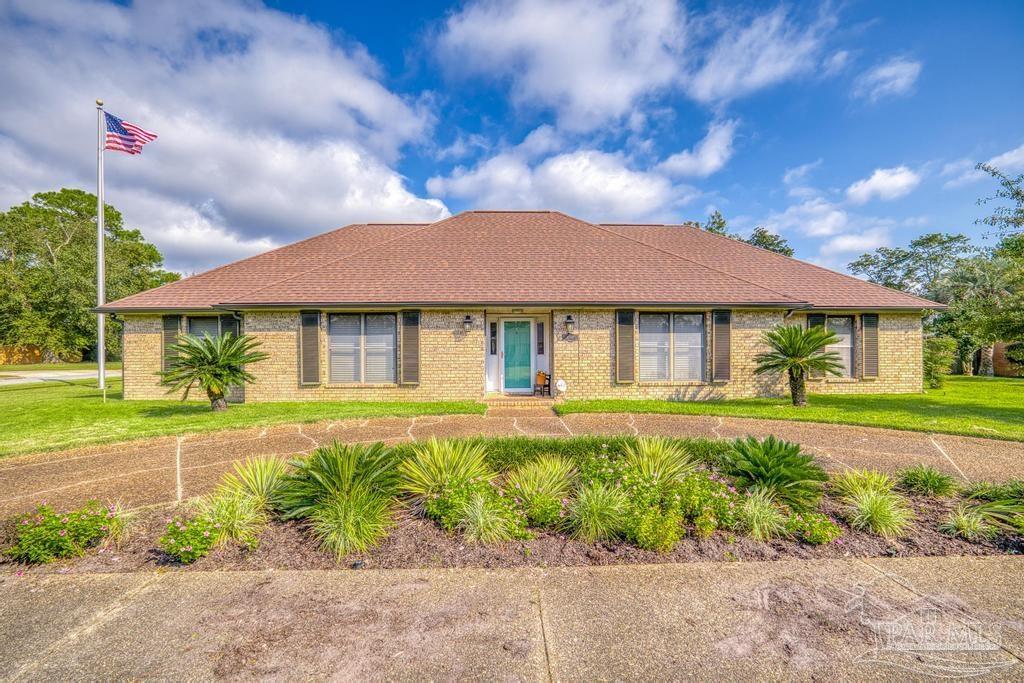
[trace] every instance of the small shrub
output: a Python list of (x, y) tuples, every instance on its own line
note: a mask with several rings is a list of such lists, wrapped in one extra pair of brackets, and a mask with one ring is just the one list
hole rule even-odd
[(321, 505), (332, 503), (356, 487), (363, 487), (389, 496), (395, 493), (398, 480), (394, 453), (381, 443), (370, 445), (344, 445), (336, 442), (331, 445), (319, 448), (308, 456), (290, 461), (293, 471), (285, 475), (276, 496), (276, 504), (285, 519), (298, 519), (311, 516)]
[(237, 542), (251, 549), (255, 549), (258, 545), (260, 536), (268, 522), (268, 517), (255, 497), (245, 494), (239, 489), (224, 489), (205, 498), (200, 499), (198, 505), (199, 514), (212, 523), (216, 531), (216, 543), (231, 541)]
[(968, 498), (973, 500), (990, 501), (1015, 500), (1024, 502), (1024, 480), (1011, 480), (1001, 484), (983, 481), (970, 483), (964, 490), (964, 495)]
[(622, 529), (627, 502), (625, 495), (619, 490), (600, 483), (592, 483), (580, 487), (569, 505), (569, 526), (573, 537), (588, 542), (614, 538)]
[(670, 552), (675, 546), (683, 535), (682, 516), (677, 509), (663, 510), (654, 506), (639, 514), (632, 532), (636, 545), (642, 549), (665, 553)]
[(721, 462), (723, 456), (732, 450), (732, 445), (730, 441), (719, 439), (710, 439), (701, 437), (687, 440), (683, 440), (684, 445), (693, 458), (709, 466), (718, 466)]
[(719, 521), (714, 514), (706, 510), (696, 517), (693, 521), (694, 535), (700, 538), (709, 538), (719, 526)]
[(858, 491), (847, 497), (848, 506), (848, 521), (853, 528), (870, 532), (885, 538), (894, 538), (902, 536), (913, 519), (913, 514), (902, 497), (890, 491), (866, 488)]
[(601, 448), (577, 460), (577, 468), (578, 474), (577, 479), (579, 487), (593, 484), (601, 484), (613, 488), (621, 486), (627, 470), (623, 455), (612, 453), (608, 448)]
[(454, 484), (445, 489), (442, 493), (434, 494), (421, 502), (422, 511), (426, 517), (439, 523), (443, 529), (450, 532), (455, 530), (462, 521), (464, 511), (471, 498), (478, 494), (487, 494), (490, 485), (485, 482)]
[(821, 499), (823, 484), (829, 478), (812, 456), (802, 453), (799, 444), (786, 442), (770, 436), (761, 441), (753, 437), (738, 439), (734, 442), (730, 451), (722, 456), (722, 471), (734, 478), (741, 489), (762, 489), (770, 492), (778, 502), (798, 511), (814, 508)]
[(569, 493), (574, 472), (571, 462), (559, 456), (543, 456), (537, 460), (523, 465), (510, 473), (507, 480), (507, 489), (510, 495), (520, 501), (529, 523), (534, 526), (543, 527), (552, 526), (560, 520), (562, 511), (562, 501)]
[(696, 468), (696, 459), (679, 443), (669, 439), (654, 437), (637, 438), (635, 443), (626, 446), (624, 450), (625, 465), (643, 480), (658, 484), (665, 485), (679, 481), (684, 476)]
[(957, 489), (953, 477), (925, 464), (920, 464), (913, 467), (904, 469), (899, 475), (899, 487), (903, 490), (915, 495), (934, 497), (942, 497), (950, 495)]
[(889, 493), (893, 491), (896, 482), (888, 475), (879, 471), (863, 469), (852, 469), (843, 472), (832, 479), (831, 484), (832, 489), (842, 498), (851, 499), (868, 492), (881, 493)]
[(934, 389), (941, 388), (944, 384), (946, 376), (950, 374), (953, 362), (956, 356), (957, 343), (954, 338), (942, 336), (927, 336), (923, 342), (923, 374), (926, 387)]
[(519, 538), (528, 537), (523, 520), (509, 502), (495, 493), (492, 488), (492, 492), (480, 491), (474, 492), (463, 509), (459, 527), (468, 541), (487, 544), (504, 542)]
[(465, 441), (431, 439), (425, 443), (412, 445), (412, 456), (401, 461), (399, 468), (401, 490), (409, 494), (418, 502), (443, 494), (451, 487), (470, 486), (491, 481), (495, 475), (486, 462), (486, 450), (484, 444)]
[(106, 540), (114, 545), (115, 547), (120, 546), (130, 537), (132, 526), (136, 518), (136, 514), (125, 509), (123, 505), (119, 500), (106, 506), (107, 528)]
[(287, 472), (287, 463), (281, 458), (272, 456), (245, 459), (244, 463), (235, 463), (233, 472), (226, 474), (219, 488), (223, 492), (237, 492), (252, 498), (260, 510), (269, 511), (277, 505), (279, 495), (284, 485)]
[(832, 542), (842, 535), (842, 529), (831, 519), (822, 513), (810, 512), (792, 514), (786, 521), (786, 534), (812, 545), (820, 545)]
[(210, 520), (200, 515), (188, 520), (177, 518), (172, 519), (169, 523), (165, 534), (160, 538), (159, 543), (164, 552), (175, 560), (184, 564), (189, 564), (206, 555), (218, 540), (218, 531)]
[(749, 536), (759, 541), (766, 541), (779, 536), (785, 532), (785, 526), (786, 518), (778, 507), (770, 490), (766, 489), (753, 489), (743, 502), (739, 514), (740, 524)]
[(693, 522), (697, 527), (697, 520), (701, 518), (701, 527), (711, 527), (709, 534), (717, 528), (733, 528), (736, 524), (741, 497), (732, 486), (715, 475), (704, 472), (694, 472), (686, 477), (673, 488), (672, 494), (678, 501), (679, 509), (685, 520)]
[(102, 507), (97, 501), (91, 501), (78, 510), (62, 513), (44, 504), (39, 505), (35, 512), (24, 515), (17, 520), (15, 542), (5, 553), (16, 562), (31, 563), (46, 563), (54, 560), (80, 556), (88, 548), (96, 545), (110, 533), (112, 523), (117, 513), (112, 509)]
[(339, 559), (354, 551), (362, 552), (378, 544), (390, 528), (393, 498), (359, 481), (342, 494), (319, 503), (309, 517), (309, 528), (322, 549), (333, 553)]
[(961, 503), (952, 511), (945, 521), (939, 525), (939, 530), (947, 534), (956, 536), (969, 541), (977, 541), (989, 539), (996, 534), (996, 529), (988, 523), (983, 515)]

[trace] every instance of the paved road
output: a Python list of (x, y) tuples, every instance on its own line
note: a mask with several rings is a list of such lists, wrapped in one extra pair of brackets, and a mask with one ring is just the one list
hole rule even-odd
[(466, 415), (342, 420), (303, 425), (289, 425), (167, 437), (0, 460), (0, 517), (30, 509), (42, 499), (61, 507), (81, 504), (89, 499), (118, 500), (132, 506), (179, 500), (207, 492), (237, 459), (264, 454), (297, 455), (334, 440), (349, 442), (398, 442), (424, 439), (431, 436), (514, 435), (564, 436), (586, 434), (690, 435), (717, 438), (770, 434), (801, 443), (828, 468), (869, 467), (890, 471), (924, 462), (966, 481), (1024, 478), (1024, 443), (827, 424), (675, 415), (582, 414), (559, 417), (505, 416)]
[[(54, 370), (32, 371), (9, 371), (0, 366), (0, 386), (31, 383), (54, 382), (65, 382), (73, 380), (96, 378), (99, 373), (95, 370)], [(108, 377), (120, 377), (121, 370), (107, 370), (104, 374)]]
[(126, 679), (191, 680), (221, 679), (244, 680), (512, 680), (545, 681), (712, 679), (719, 680), (852, 680), (965, 676), (1005, 680), (1024, 677), (1024, 594), (1018, 589), (1024, 558), (1001, 557), (884, 559), (507, 570), (427, 570), (284, 572), (180, 572), (74, 575), (0, 574), (0, 678), (12, 681)]

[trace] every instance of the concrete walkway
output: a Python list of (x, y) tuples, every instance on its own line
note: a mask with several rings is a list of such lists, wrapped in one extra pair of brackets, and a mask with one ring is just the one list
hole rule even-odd
[[(97, 378), (98, 370), (64, 370), (22, 371), (6, 371), (0, 365), (0, 387), (11, 385), (35, 383), (56, 382), (66, 382), (74, 380)], [(108, 377), (120, 377), (121, 370), (107, 370), (104, 374)]]
[(267, 454), (295, 456), (332, 441), (393, 443), (437, 437), (532, 435), (562, 437), (581, 434), (699, 436), (728, 439), (748, 435), (770, 435), (801, 443), (829, 468), (870, 467), (890, 471), (918, 463), (926, 463), (966, 481), (1024, 478), (1024, 443), (828, 424), (679, 415), (575, 414), (560, 418), (529, 416), (454, 415), (407, 418), (352, 419), (305, 425), (289, 425), (167, 437), (0, 460), (0, 517), (30, 509), (43, 498), (60, 507), (77, 505), (89, 499), (118, 500), (132, 506), (174, 501), (208, 492), (235, 460)]
[(721, 680), (837, 680), (923, 679), (936, 676), (1010, 680), (1024, 677), (1024, 596), (1019, 589), (1022, 557), (885, 559), (508, 570), (426, 570), (287, 572), (171, 572), (136, 574), (50, 575), (0, 574), (0, 680), (323, 680), (510, 680), (547, 681), (716, 679)]

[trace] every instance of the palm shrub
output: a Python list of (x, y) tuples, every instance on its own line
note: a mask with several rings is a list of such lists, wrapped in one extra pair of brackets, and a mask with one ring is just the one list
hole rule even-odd
[(613, 538), (621, 532), (624, 521), (624, 516), (628, 501), (624, 493), (619, 489), (595, 482), (580, 487), (569, 504), (568, 526), (573, 537), (589, 543)]
[(751, 490), (740, 507), (739, 516), (741, 528), (754, 539), (760, 541), (766, 541), (782, 535), (786, 532), (786, 518), (776, 503), (775, 496), (770, 489), (756, 488)]
[(807, 406), (806, 378), (813, 373), (840, 375), (842, 370), (839, 354), (825, 349), (838, 341), (838, 337), (823, 327), (815, 326), (806, 328), (798, 325), (779, 325), (763, 333), (762, 340), (771, 350), (756, 355), (755, 374), (787, 374), (793, 405), (799, 407)]
[(530, 525), (541, 527), (551, 526), (559, 521), (562, 511), (562, 502), (568, 495), (575, 472), (571, 462), (561, 457), (548, 455), (521, 466), (510, 473), (507, 479), (507, 491), (516, 499), (520, 501)]
[(697, 464), (696, 459), (678, 441), (657, 437), (643, 437), (624, 447), (625, 465), (644, 481), (665, 485), (677, 482), (696, 468)]
[(758, 488), (770, 493), (776, 501), (798, 511), (808, 510), (816, 506), (822, 495), (823, 484), (828, 478), (826, 473), (814, 460), (813, 456), (802, 453), (799, 444), (783, 441), (771, 435), (760, 441), (754, 437), (734, 441), (731, 450), (721, 457), (721, 468), (724, 473), (734, 478), (738, 487), (742, 489)]
[(311, 511), (308, 521), (312, 534), (322, 549), (334, 553), (339, 560), (351, 552), (364, 552), (378, 543), (386, 534), (391, 525), (393, 499), (366, 483), (358, 480), (350, 485), (345, 494), (329, 497)]
[(357, 486), (362, 486), (373, 493), (390, 499), (397, 491), (398, 475), (394, 455), (390, 449), (380, 443), (369, 445), (351, 445), (335, 443), (315, 449), (309, 456), (292, 460), (290, 464), (292, 471), (284, 475), (277, 497), (277, 505), (285, 519), (308, 518), (321, 506), (347, 495)]
[(399, 468), (401, 490), (410, 496), (421, 508), (426, 516), (439, 522), (447, 530), (451, 531), (459, 525), (463, 511), (473, 494), (492, 489), (490, 482), (497, 476), (486, 463), (486, 449), (483, 443), (430, 438), (426, 443), (414, 445), (412, 455), (401, 462)]
[(243, 463), (235, 463), (233, 472), (227, 473), (222, 480), (217, 492), (226, 493), (236, 492), (252, 498), (259, 509), (268, 511), (274, 508), (285, 481), (288, 466), (284, 459), (274, 456), (247, 458)]
[(934, 497), (942, 497), (950, 495), (957, 489), (953, 477), (925, 464), (920, 464), (903, 470), (899, 475), (899, 487), (903, 490), (915, 495)]
[(160, 372), (161, 384), (170, 387), (167, 394), (183, 390), (182, 400), (186, 400), (191, 390), (196, 386), (205, 391), (215, 412), (227, 410), (226, 398), (231, 387), (255, 382), (255, 377), (246, 370), (246, 366), (268, 358), (268, 354), (254, 350), (261, 344), (257, 339), (244, 335), (237, 336), (229, 333), (213, 338), (205, 335), (201, 338), (193, 335), (181, 335), (176, 344), (170, 345), (168, 350), (175, 355), (168, 370)]

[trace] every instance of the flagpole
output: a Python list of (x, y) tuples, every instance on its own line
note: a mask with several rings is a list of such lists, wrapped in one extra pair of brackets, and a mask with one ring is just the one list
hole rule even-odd
[[(105, 302), (105, 251), (104, 247), (105, 237), (104, 168), (104, 152), (106, 133), (105, 119), (102, 100), (96, 99), (97, 113), (97, 270), (97, 306), (103, 306)], [(103, 393), (103, 401), (106, 402), (105, 361), (105, 315), (101, 312), (97, 312), (98, 334), (97, 358), (98, 364), (98, 385)]]

